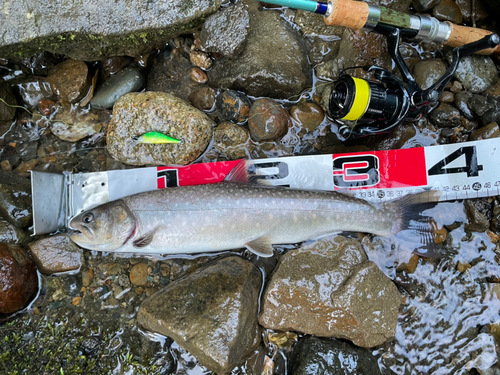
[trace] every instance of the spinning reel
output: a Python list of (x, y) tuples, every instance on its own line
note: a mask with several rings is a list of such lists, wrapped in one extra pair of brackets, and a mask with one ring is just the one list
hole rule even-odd
[(419, 86), (406, 65), (399, 51), (399, 43), (400, 37), (414, 38), (415, 30), (402, 29), (388, 25), (379, 24), (374, 30), (387, 38), (390, 55), (401, 74), (401, 79), (384, 68), (375, 66), (363, 66), (364, 71), (372, 72), (376, 81), (361, 79), (345, 74), (341, 75), (334, 84), (329, 99), (329, 115), (336, 122), (340, 124), (339, 132), (344, 137), (359, 137), (383, 133), (387, 132), (406, 120), (412, 121), (418, 119), (427, 113), (430, 105), (435, 104), (448, 83), (453, 76), (462, 57), (468, 56), (485, 49), (496, 47), (500, 42), (500, 37), (496, 34), (490, 34), (476, 41), (453, 49), (453, 57), (450, 65), (442, 77), (430, 87), (424, 90)]

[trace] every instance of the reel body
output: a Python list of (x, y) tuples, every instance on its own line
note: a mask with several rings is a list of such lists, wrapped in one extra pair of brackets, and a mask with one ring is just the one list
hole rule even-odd
[(470, 55), (487, 48), (492, 48), (500, 44), (500, 37), (496, 34), (491, 34), (477, 41), (454, 49), (452, 62), (443, 76), (428, 89), (422, 90), (409, 71), (399, 51), (399, 38), (408, 31), (388, 26), (383, 26), (377, 31), (387, 37), (390, 55), (401, 73), (403, 80), (383, 68), (375, 66), (361, 67), (368, 72), (373, 72), (376, 81), (356, 78), (344, 73), (334, 82), (329, 99), (329, 117), (340, 124), (339, 131), (343, 137), (358, 137), (383, 133), (392, 129), (405, 120), (417, 120), (429, 110), (430, 105), (436, 103), (446, 85), (454, 75), (461, 57)]

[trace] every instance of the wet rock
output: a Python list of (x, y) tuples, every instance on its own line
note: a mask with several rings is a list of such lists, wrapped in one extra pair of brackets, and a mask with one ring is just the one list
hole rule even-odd
[(351, 340), (356, 346), (369, 347), (381, 344), (394, 336), (396, 327), (401, 296), (395, 286), (378, 268), (374, 263), (368, 260), (358, 241), (340, 236), (322, 240), (306, 247), (290, 251), (281, 257), (264, 294), (261, 314), (259, 318), (260, 324), (266, 328), (278, 330), (291, 330), (322, 337), (333, 337)]
[(37, 53), (32, 56), (21, 59), (20, 63), (22, 67), (23, 72), (30, 75), (40, 75), (47, 76), (50, 69), (56, 65), (61, 62), (61, 58), (50, 53), (46, 51), (41, 52)]
[(0, 243), (0, 314), (7, 314), (13, 313), (23, 308), (35, 294), (38, 288), (38, 278), (35, 265), (26, 252), (22, 248), (15, 245), (9, 245)]
[[(142, 93), (129, 93), (120, 98), (115, 104), (113, 110), (113, 117), (108, 127), (107, 138), (107, 149), (112, 157), (126, 164), (136, 165), (155, 164), (153, 165), (187, 164), (198, 158), (207, 147), (212, 137), (213, 122), (202, 112), (173, 95), (159, 92), (146, 92)], [(157, 131), (182, 141), (178, 144), (137, 144), (134, 138), (151, 131)]]
[(440, 102), (448, 103), (449, 104), (454, 102), (455, 98), (454, 94), (451, 92), (447, 91), (443, 91), (439, 99)]
[(241, 123), (246, 122), (250, 114), (250, 109), (252, 105), (251, 101), (244, 94), (234, 90), (228, 90), (223, 92), (217, 97), (216, 102), (217, 108), (223, 121), (232, 121), (237, 123)]
[(229, 256), (200, 269), (189, 275), (169, 284), (163, 289), (143, 302), (137, 315), (138, 323), (145, 328), (170, 337), (196, 357), (198, 361), (212, 371), (222, 375), (227, 374), (237, 365), (242, 363), (259, 344), (259, 330), (256, 318), (258, 310), (259, 293), (261, 284), (261, 274), (253, 264), (237, 256)]
[(164, 55), (159, 57), (155, 62), (152, 67), (148, 77), (148, 82), (146, 86), (146, 91), (156, 91), (165, 92), (176, 96), (183, 100), (188, 101), (191, 93), (199, 87), (198, 83), (193, 82), (190, 76), (190, 71), (193, 67), (192, 64), (186, 56), (179, 49), (175, 49), (170, 56), (166, 57)]
[(133, 61), (132, 57), (126, 56), (115, 56), (106, 59), (99, 62), (99, 76), (101, 80), (105, 80), (111, 75), (117, 73), (123, 69)]
[(310, 132), (314, 131), (323, 121), (325, 116), (323, 109), (319, 105), (315, 103), (307, 102), (301, 102), (296, 105), (290, 108), (290, 114), (291, 118), (303, 128)]
[(480, 117), (482, 124), (488, 124), (492, 122), (496, 122), (499, 123), (500, 121), (500, 98), (489, 96), (487, 96), (485, 102), (483, 102), (483, 105), (489, 107), (491, 106), (491, 109), (490, 109), (483, 114)]
[[(301, 32), (305, 34), (310, 36), (319, 35), (328, 37), (328, 39), (333, 40), (340, 40), (343, 34), (344, 29), (342, 26), (328, 25), (325, 24), (323, 16), (318, 14), (303, 10), (297, 10), (293, 22), (300, 28)], [(334, 52), (334, 53), (338, 53), (338, 44)]]
[(23, 177), (18, 176), (15, 172), (0, 172), (0, 216), (17, 227), (22, 228), (29, 226), (32, 220), (31, 189), (31, 185), (29, 180)]
[(228, 122), (223, 122), (216, 128), (214, 136), (214, 147), (222, 153), (225, 154), (228, 159), (233, 160), (248, 157), (249, 150), (248, 149), (249, 133), (247, 129), (241, 126)]
[(458, 81), (454, 80), (451, 86), (450, 91), (456, 94), (463, 90), (463, 88), (462, 84)]
[(210, 87), (202, 87), (192, 93), (189, 98), (192, 105), (197, 108), (201, 110), (206, 111), (211, 110), (214, 106), (216, 98), (216, 94), (215, 90)]
[(201, 69), (197, 67), (193, 67), (190, 71), (190, 78), (194, 81), (192, 82), (203, 84), (207, 82), (208, 80), (208, 78), (206, 74)]
[(310, 74), (311, 70), (306, 55), (307, 46), (303, 36), (293, 29), (275, 12), (258, 11), (249, 9), (251, 29), (247, 39), (247, 44), (237, 59), (231, 60), (222, 58), (215, 61), (212, 70), (208, 72), (210, 86), (216, 88), (222, 87), (238, 90), (244, 90), (249, 95), (260, 97), (286, 98), (298, 94), (305, 89), (310, 86), (312, 78)]
[(295, 375), (349, 375), (353, 374), (360, 375), (380, 375), (381, 373), (378, 367), (377, 360), (369, 350), (357, 347), (349, 343), (333, 339), (325, 339), (307, 336), (299, 341), (298, 345), (294, 347), (290, 360), (290, 374)]
[(115, 102), (126, 93), (138, 91), (144, 84), (145, 79), (143, 74), (140, 69), (132, 67), (128, 67), (113, 75), (102, 84), (96, 91), (90, 103), (93, 108), (100, 109), (107, 109), (112, 108)]
[(16, 108), (11, 106), (17, 106), (17, 101), (13, 93), (9, 83), (2, 80), (0, 80), (0, 121), (9, 121), (14, 119), (16, 112)]
[(412, 0), (412, 4), (415, 9), (419, 12), (424, 12), (429, 10), (436, 6), (442, 0)]
[(255, 101), (251, 107), (250, 112), (250, 117), (248, 123), (249, 128), (252, 139), (258, 142), (278, 139), (287, 133), (290, 122), (290, 116), (286, 110), (278, 103), (272, 99), (264, 98)]
[(452, 0), (441, 0), (438, 5), (433, 8), (431, 14), (439, 20), (442, 21), (449, 21), (456, 24), (462, 24), (463, 16), (460, 7)]
[(28, 233), (23, 230), (4, 220), (0, 218), (0, 243), (16, 244), (22, 246), (26, 244), (30, 239), (29, 233)]
[(130, 275), (129, 275), (131, 283), (138, 286), (143, 286), (147, 284), (148, 271), (148, 267), (146, 263), (141, 262), (134, 265), (130, 271)]
[(429, 116), (432, 123), (439, 127), (455, 127), (460, 126), (460, 112), (454, 107), (446, 103), (442, 103), (431, 112)]
[[(472, 22), (472, 12), (473, 8), (472, 1), (474, 0), (454, 0), (460, 9), (463, 17), (463, 21), (470, 23)], [(483, 4), (483, 2), (475, 1), (474, 12), (474, 20), (477, 21), (484, 19), (491, 13)]]
[(59, 98), (70, 103), (76, 103), (86, 95), (89, 89), (91, 84), (87, 65), (82, 61), (68, 59), (51, 69), (48, 78), (47, 78), (54, 93), (59, 96)]
[(426, 89), (433, 85), (446, 71), (446, 66), (442, 60), (435, 59), (433, 60), (424, 60), (419, 62), (414, 66), (413, 70), (413, 74), (415, 79), (422, 89)]
[[(465, 90), (471, 91), (473, 93), (481, 93), (494, 85), (498, 82), (498, 74), (494, 63), (489, 56), (477, 55), (467, 56), (461, 59), (454, 76), (461, 82)], [(449, 63), (451, 60), (451, 56), (448, 52), (447, 57)]]
[(42, 99), (38, 101), (37, 106), (38, 111), (44, 116), (50, 116), (55, 109), (55, 103), (52, 101), (48, 99)]
[(489, 227), (489, 221), (483, 212), (479, 211), (482, 205), (480, 200), (464, 200), (464, 206), (468, 221), (468, 224), (464, 225), (465, 230), (470, 231), (481, 232), (485, 232)]
[(192, 64), (204, 70), (207, 70), (211, 68), (212, 64), (212, 60), (208, 54), (201, 51), (192, 51), (190, 54), (190, 60)]
[(492, 103), (488, 103), (487, 99), (485, 96), (476, 94), (471, 97), (471, 98), (468, 103), (471, 109), (479, 116), (483, 116), (483, 115), (494, 107)]
[[(6, 4), (0, 17), (0, 23), (5, 31), (0, 40), (0, 56), (10, 57), (27, 56), (40, 51), (48, 51), (52, 53), (67, 55), (76, 60), (89, 61), (96, 61), (112, 56), (135, 56), (161, 46), (171, 37), (192, 32), (211, 14), (218, 10), (221, 4), (221, 0), (205, 0), (194, 2), (187, 2), (183, 0), (163, 0), (155, 1), (154, 6), (145, 6), (142, 1), (128, 0), (118, 3), (113, 0), (103, 0), (96, 6), (89, 6), (86, 0), (73, 0), (69, 3), (59, 0), (39, 4), (34, 8), (29, 0), (24, 3)], [(55, 9), (63, 10), (55, 13)]]
[(473, 95), (471, 92), (465, 91), (464, 91), (457, 93), (455, 96), (455, 100), (454, 105), (466, 119), (471, 120), (475, 119), (475, 117), (469, 105), (469, 101), (470, 101)]
[(14, 89), (18, 94), (25, 105), (29, 108), (33, 108), (37, 105), (40, 100), (47, 99), (52, 100), (56, 98), (48, 81), (45, 77), (27, 76), (29, 77), (24, 77), (13, 80), (13, 85)]
[(200, 40), (203, 50), (210, 52), (216, 52), (230, 59), (238, 55), (244, 47), (249, 30), (250, 17), (245, 2), (240, 2), (233, 5), (223, 8), (216, 13), (207, 18), (200, 33)]
[(415, 126), (410, 123), (404, 123), (399, 126), (393, 131), (387, 134), (384, 134), (372, 137), (372, 139), (369, 144), (369, 147), (379, 150), (387, 150), (400, 149), (412, 139), (416, 136), (417, 132)]
[(39, 270), (43, 273), (49, 275), (55, 273), (72, 271), (77, 270), (81, 267), (83, 260), (82, 252), (65, 234), (61, 234), (43, 238), (28, 244), (28, 247)]
[(99, 111), (92, 109), (90, 110), (84, 109), (78, 106), (74, 107), (65, 103), (60, 103), (56, 108), (56, 114), (50, 122), (50, 129), (53, 134), (64, 141), (74, 142), (99, 132), (101, 129), (103, 124), (99, 121)]
[(89, 287), (91, 284), (93, 280), (94, 274), (94, 272), (92, 268), (88, 269), (81, 272), (82, 280), (82, 285), (85, 287)]

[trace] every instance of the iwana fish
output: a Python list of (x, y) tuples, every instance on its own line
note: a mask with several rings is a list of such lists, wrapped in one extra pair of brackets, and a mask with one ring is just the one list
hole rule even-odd
[[(382, 236), (389, 236), (408, 228), (411, 221), (418, 217), (421, 209), (415, 205), (437, 201), (440, 193), (435, 191), (424, 191), (377, 207), (365, 201), (333, 191), (308, 191), (241, 183), (246, 177), (246, 166), (241, 162), (222, 183), (170, 188), (142, 193), (111, 202), (83, 212), (70, 220), (71, 239), (81, 247), (91, 250), (153, 254), (210, 252), (246, 248), (262, 257), (273, 256), (272, 245), (296, 243), (343, 231), (364, 232)], [(430, 225), (418, 227), (417, 231), (424, 239), (425, 243), (432, 242)]]

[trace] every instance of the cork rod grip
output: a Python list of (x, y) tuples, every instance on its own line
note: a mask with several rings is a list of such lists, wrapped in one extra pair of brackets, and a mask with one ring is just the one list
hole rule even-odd
[[(476, 41), (488, 35), (492, 34), (492, 32), (487, 30), (469, 27), (457, 25), (447, 22), (451, 27), (451, 33), (449, 39), (443, 44), (453, 47), (459, 47), (466, 44)], [(500, 45), (496, 45), (498, 47), (486, 49), (479, 52), (479, 54), (488, 55), (494, 53), (500, 53)]]
[(354, 30), (360, 29), (364, 27), (368, 18), (369, 11), (369, 7), (368, 3), (362, 1), (344, 0), (333, 0), (329, 2), (332, 4), (331, 12), (329, 16), (325, 18), (325, 23), (328, 25), (344, 26)]

